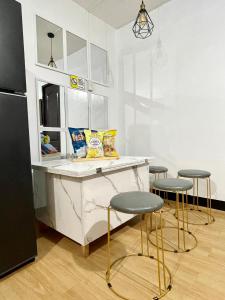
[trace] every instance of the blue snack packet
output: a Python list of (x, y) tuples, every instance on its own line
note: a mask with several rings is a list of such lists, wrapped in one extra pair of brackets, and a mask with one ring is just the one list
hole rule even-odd
[(87, 153), (87, 147), (86, 140), (84, 132), (84, 128), (73, 128), (69, 127), (69, 132), (72, 140), (72, 144), (73, 146), (74, 152), (78, 158), (85, 158)]

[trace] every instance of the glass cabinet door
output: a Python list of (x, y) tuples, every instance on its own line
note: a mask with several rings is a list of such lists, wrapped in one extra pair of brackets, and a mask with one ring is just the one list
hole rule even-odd
[(106, 97), (99, 95), (91, 94), (91, 103), (90, 107), (91, 113), (91, 128), (94, 129), (107, 129), (108, 127), (108, 102)]
[(67, 63), (68, 73), (77, 75), (83, 78), (87, 78), (88, 77), (87, 56), (87, 41), (67, 31), (66, 33), (67, 43)]
[(91, 80), (95, 81), (95, 82), (103, 84), (107, 84), (108, 83), (107, 72), (108, 68), (107, 63), (107, 51), (93, 44), (91, 44)]
[(89, 108), (88, 97), (87, 93), (82, 91), (70, 89), (68, 89), (68, 127), (81, 128), (88, 128), (89, 126)]
[(64, 70), (63, 49), (63, 32), (62, 28), (38, 16), (36, 16), (37, 39), (37, 62), (44, 65), (57, 69)]
[[(89, 128), (89, 107), (88, 94), (85, 92), (77, 90), (69, 89), (68, 90), (68, 115), (67, 123), (68, 121), (68, 127), (77, 128)], [(71, 139), (68, 133), (68, 150), (70, 154), (74, 152), (72, 145)]]

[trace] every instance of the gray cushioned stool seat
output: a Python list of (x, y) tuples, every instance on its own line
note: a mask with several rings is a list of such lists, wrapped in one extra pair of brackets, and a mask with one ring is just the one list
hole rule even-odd
[(168, 191), (177, 192), (181, 191), (185, 191), (191, 189), (193, 186), (192, 182), (188, 180), (172, 178), (168, 178), (170, 179), (164, 179), (156, 180), (153, 184), (154, 188), (161, 190)]
[(162, 198), (152, 193), (146, 192), (135, 191), (133, 192), (127, 192), (118, 194), (111, 199), (110, 204), (113, 209), (120, 212), (131, 214), (143, 214), (153, 212), (158, 210), (162, 208), (164, 202)]
[(164, 173), (168, 172), (168, 169), (166, 167), (160, 166), (150, 166), (149, 169), (149, 173), (155, 174), (158, 173)]
[(178, 175), (182, 177), (191, 178), (207, 178), (211, 176), (211, 173), (207, 171), (203, 170), (187, 169), (182, 170), (178, 171)]

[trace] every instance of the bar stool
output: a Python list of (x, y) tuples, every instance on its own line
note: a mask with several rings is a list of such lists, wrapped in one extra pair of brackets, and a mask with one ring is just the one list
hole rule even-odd
[(164, 178), (167, 178), (167, 174), (168, 170), (166, 167), (162, 166), (150, 166), (149, 169), (149, 173), (154, 174), (155, 176), (155, 180), (159, 179), (161, 173), (162, 175), (163, 173)]
[[(125, 296), (120, 294), (113, 286), (112, 282), (115, 276), (111, 276), (113, 266), (118, 266), (118, 263), (120, 263), (126, 258), (130, 259), (135, 256), (137, 256), (155, 261), (157, 263), (158, 279), (158, 284), (159, 294), (154, 297), (155, 300), (162, 298), (166, 294), (170, 291), (172, 287), (171, 282), (171, 275), (169, 270), (165, 264), (163, 244), (162, 233), (162, 222), (161, 209), (163, 205), (163, 199), (156, 195), (148, 192), (143, 192), (138, 191), (132, 192), (121, 193), (113, 197), (108, 208), (108, 265), (106, 275), (106, 281), (109, 288), (118, 296), (123, 299), (129, 299)], [(120, 212), (128, 214), (134, 214), (139, 215), (140, 219), (141, 239), (141, 252), (136, 254), (132, 254), (123, 256), (111, 262), (110, 245), (110, 232), (111, 228), (110, 223), (110, 215), (111, 209), (117, 212)], [(148, 222), (150, 214), (155, 216), (156, 228), (156, 240), (157, 254), (156, 258), (152, 255), (150, 255), (148, 233)], [(146, 234), (147, 250), (147, 254), (144, 254), (143, 235), (142, 224), (142, 220), (143, 214), (145, 217)], [(161, 238), (161, 254), (160, 256), (159, 239), (159, 231), (157, 223), (157, 214), (159, 217), (160, 222)], [(149, 286), (152, 282), (147, 281)]]
[[(189, 180), (171, 178), (169, 179), (161, 179), (154, 182), (154, 189), (158, 190), (176, 193), (176, 205), (175, 209), (177, 217), (177, 226), (164, 226), (163, 230), (168, 229), (171, 231), (176, 230), (177, 232), (177, 244), (170, 240), (166, 240), (168, 247), (164, 246), (165, 251), (173, 252), (177, 253), (188, 252), (193, 249), (197, 246), (197, 240), (195, 236), (189, 231), (188, 212), (188, 190), (192, 189), (193, 185)], [(150, 234), (150, 240), (152, 244), (156, 246), (156, 242), (153, 239), (153, 235), (152, 233), (156, 230), (152, 230), (152, 226), (151, 225)], [(187, 237), (192, 240), (192, 246), (186, 247), (186, 241)], [(182, 248), (181, 246), (181, 232), (183, 239)], [(180, 206), (180, 194), (181, 196), (181, 209)], [(180, 216), (179, 214), (181, 210), (181, 222), (180, 220)], [(185, 194), (186, 196), (186, 206), (185, 203)], [(183, 225), (180, 228), (180, 222)], [(186, 223), (185, 220), (185, 212), (186, 214)], [(185, 227), (186, 224), (186, 229)]]
[[(167, 176), (168, 168), (167, 168), (163, 166), (150, 166), (149, 169), (149, 173), (154, 175), (154, 180), (157, 181), (155, 180), (160, 179), (160, 174), (161, 176), (162, 174), (164, 179), (168, 177)], [(152, 189), (151, 190), (152, 192)]]
[[(159, 179), (160, 179), (160, 175), (162, 175), (165, 180), (167, 177), (168, 168), (167, 168), (163, 166), (150, 166), (149, 169), (149, 173), (154, 175), (154, 179), (155, 181)], [(164, 200), (168, 199), (168, 192), (164, 192)], [(151, 188), (151, 192), (154, 192), (153, 189), (154, 188)], [(161, 196), (160, 194), (160, 190), (159, 192), (159, 196)], [(167, 204), (170, 206), (170, 205), (168, 202)], [(170, 209), (169, 207), (168, 209)]]
[[(211, 208), (211, 184), (210, 179), (211, 173), (207, 171), (203, 170), (189, 169), (186, 169), (178, 171), (178, 177), (189, 178), (193, 180), (193, 207), (189, 210), (196, 211), (197, 211), (205, 215), (206, 215), (206, 220), (205, 218), (201, 219), (198, 215), (199, 222), (190, 222), (190, 220), (189, 219), (189, 224), (196, 225), (207, 225), (212, 223), (216, 220), (215, 219), (212, 215)], [(207, 202), (206, 211), (199, 209), (199, 179), (207, 180), (206, 181), (206, 190)], [(196, 199), (196, 204), (195, 202)]]

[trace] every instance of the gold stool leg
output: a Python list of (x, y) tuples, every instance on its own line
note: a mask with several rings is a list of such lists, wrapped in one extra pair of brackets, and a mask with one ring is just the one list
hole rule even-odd
[(212, 211), (211, 213), (212, 208), (211, 201), (212, 203), (211, 194), (211, 180), (209, 176), (209, 196), (210, 210), (210, 224), (212, 221)]
[[(167, 171), (165, 174), (165, 177), (167, 180), (168, 176)], [(169, 200), (168, 197), (168, 192), (166, 192), (166, 196), (167, 200)]]
[(147, 242), (146, 240), (147, 244), (147, 255), (150, 256), (149, 247), (149, 237), (148, 222), (149, 216), (147, 213), (145, 216), (145, 221), (146, 225), (145, 223), (146, 227), (146, 236)]
[[(150, 188), (150, 192), (153, 193), (153, 184), (152, 183)], [(150, 175), (150, 183), (151, 183), (151, 178), (152, 178), (152, 175)], [(150, 173), (151, 174), (151, 173)]]
[(207, 210), (208, 224), (209, 224), (211, 220), (210, 219), (210, 215), (209, 200), (209, 183), (208, 178), (206, 178), (207, 190)]
[[(166, 192), (164, 190), (164, 200), (166, 200)], [(166, 173), (163, 173), (164, 179), (166, 179)]]
[(180, 249), (180, 226), (179, 221), (180, 223), (179, 218), (179, 194), (180, 193), (176, 192), (176, 206), (177, 222), (178, 238), (178, 249)]
[(210, 222), (211, 224), (214, 220), (212, 216), (212, 208), (211, 201), (212, 203), (211, 194), (211, 180), (209, 176), (208, 180), (208, 184), (209, 198), (209, 216)]
[(192, 205), (193, 203), (193, 208), (194, 210), (195, 202), (195, 178), (193, 178), (193, 200)]
[(189, 211), (188, 197), (188, 193), (186, 190), (186, 214), (187, 226), (187, 230), (189, 233), (189, 216), (188, 209)]
[(140, 223), (141, 237), (141, 253), (143, 256), (143, 236), (142, 223), (142, 215), (140, 215)]
[[(158, 172), (157, 175), (157, 180), (161, 179), (159, 178), (160, 174)], [(158, 194), (161, 198), (161, 192), (159, 188), (158, 193)]]
[(108, 246), (108, 258), (107, 273), (107, 282), (109, 287), (111, 287), (111, 284), (109, 282), (110, 278), (110, 274), (111, 260), (110, 245), (110, 229), (111, 231), (110, 224), (110, 207), (108, 207), (108, 244), (107, 242)]
[(186, 250), (185, 235), (185, 227), (184, 212), (184, 194), (182, 191), (182, 215), (183, 229), (183, 240), (184, 252)]
[[(157, 176), (155, 172), (154, 176), (155, 178), (155, 182), (157, 179), (157, 177), (155, 176)], [(157, 194), (157, 190), (155, 189), (154, 188), (155, 194)]]
[(162, 219), (162, 211), (160, 210), (160, 223), (161, 239), (161, 248), (162, 256), (163, 272), (164, 288), (166, 291), (166, 275), (165, 264), (164, 249), (163, 231), (162, 228), (163, 224)]
[(199, 210), (199, 180), (197, 177), (197, 189), (196, 187), (197, 193), (197, 210)]
[(159, 247), (158, 232), (158, 227), (156, 213), (154, 213), (155, 217), (155, 221), (156, 235), (156, 241), (157, 255), (158, 271), (158, 278), (159, 288), (159, 292), (160, 296), (162, 294), (161, 281), (160, 263), (159, 251)]
[(153, 221), (152, 212), (150, 215), (150, 229), (149, 233), (151, 234), (153, 226)]

